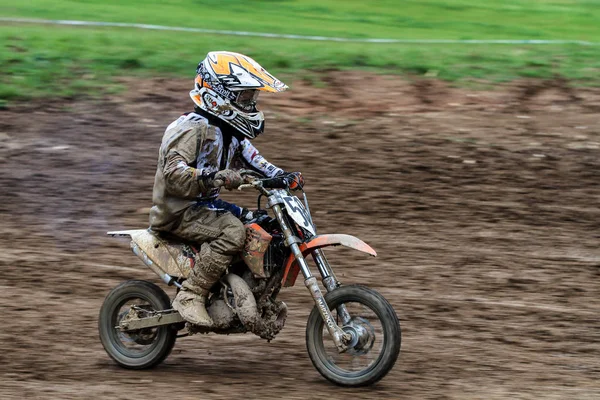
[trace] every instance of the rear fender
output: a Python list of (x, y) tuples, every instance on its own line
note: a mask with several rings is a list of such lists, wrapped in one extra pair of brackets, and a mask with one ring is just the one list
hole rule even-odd
[(150, 269), (156, 273), (163, 279), (171, 279), (163, 277), (165, 273), (172, 277), (187, 277), (190, 273), (195, 264), (195, 255), (198, 251), (193, 247), (183, 243), (163, 239), (152, 233), (147, 229), (140, 229), (136, 230), (129, 230), (108, 232), (107, 234), (114, 237), (130, 237), (132, 250)]
[[(363, 241), (354, 236), (343, 234), (326, 234), (324, 235), (318, 235), (308, 242), (299, 244), (299, 247), (304, 257), (313, 252), (314, 250), (330, 246), (336, 246), (340, 245), (352, 248), (359, 251), (375, 256), (377, 255), (376, 251)], [(300, 269), (294, 255), (290, 254), (285, 264), (284, 274), (282, 280), (283, 285), (287, 287), (294, 285)]]

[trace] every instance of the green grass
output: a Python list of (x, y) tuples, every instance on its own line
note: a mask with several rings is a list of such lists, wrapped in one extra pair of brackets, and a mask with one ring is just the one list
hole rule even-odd
[[(473, 80), (506, 81), (521, 77), (547, 78), (559, 74), (577, 83), (596, 85), (600, 83), (600, 46), (561, 45), (442, 45), (341, 43), (213, 35), (180, 32), (150, 31), (125, 28), (92, 28), (3, 23), (0, 27), (0, 100), (38, 96), (70, 96), (82, 93), (103, 93), (112, 88), (110, 83), (117, 76), (171, 76), (192, 77), (196, 63), (210, 50), (232, 50), (250, 55), (272, 72), (288, 78), (292, 75), (313, 75), (302, 71), (320, 69), (364, 69), (378, 72), (436, 76), (449, 81), (468, 82)], [(491, 0), (483, 2), (460, 0), (379, 1), (374, 2), (321, 0), (285, 1), (222, 0), (218, 1), (184, 0), (79, 0), (32, 0), (26, 1), (0, 0), (0, 16), (142, 23), (213, 29), (364, 38), (435, 39), (560, 39), (600, 41), (600, 1), (550, 0)]]

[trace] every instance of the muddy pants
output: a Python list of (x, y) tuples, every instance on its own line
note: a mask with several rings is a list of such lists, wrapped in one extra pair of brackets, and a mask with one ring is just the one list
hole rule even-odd
[(239, 252), (243, 249), (245, 238), (245, 229), (242, 222), (230, 212), (219, 210), (210, 210), (205, 207), (194, 206), (187, 209), (184, 213), (180, 222), (176, 228), (169, 231), (173, 234), (189, 241), (200, 243), (208, 243), (213, 251), (223, 255), (233, 255)]
[(207, 291), (221, 276), (229, 265), (234, 255), (243, 249), (245, 238), (245, 229), (243, 223), (230, 212), (221, 210), (212, 210), (199, 206), (192, 206), (185, 211), (179, 224), (169, 232), (187, 240), (198, 243), (202, 243), (200, 251), (196, 257), (196, 264), (186, 282), (188, 289), (198, 292), (202, 290)]

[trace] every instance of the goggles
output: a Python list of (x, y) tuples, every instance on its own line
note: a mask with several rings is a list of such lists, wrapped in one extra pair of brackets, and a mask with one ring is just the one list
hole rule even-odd
[(253, 108), (256, 104), (257, 99), (260, 91), (253, 89), (243, 90), (238, 92), (235, 101), (236, 105), (237, 105), (243, 109), (248, 109)]

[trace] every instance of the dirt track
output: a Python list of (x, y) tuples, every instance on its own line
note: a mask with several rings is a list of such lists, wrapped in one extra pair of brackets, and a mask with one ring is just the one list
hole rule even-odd
[[(600, 90), (570, 90), (563, 82), (513, 84), (490, 92), (450, 88), (436, 81), (407, 82), (394, 78), (353, 74), (351, 88), (344, 89), (331, 74), (323, 76), (328, 86), (317, 89), (296, 81), (291, 92), (262, 101), (268, 118), (267, 133), (255, 142), (265, 156), (283, 168), (303, 171), (314, 215), (321, 232), (342, 232), (360, 236), (380, 253), (375, 260), (342, 249), (330, 252), (344, 283), (364, 282), (386, 295), (398, 312), (404, 332), (401, 358), (389, 376), (372, 388), (351, 390), (331, 386), (313, 369), (304, 348), (304, 325), (310, 309), (309, 295), (301, 284), (281, 293), (292, 314), (280, 336), (269, 344), (251, 336), (203, 336), (181, 339), (165, 363), (152, 371), (126, 371), (112, 364), (97, 338), (96, 319), (102, 300), (111, 287), (130, 277), (158, 281), (129, 251), (127, 242), (105, 237), (106, 230), (145, 227), (159, 142), (165, 125), (190, 108), (188, 81), (123, 82), (133, 89), (116, 98), (15, 106), (0, 112), (0, 379), (0, 399), (143, 398), (305, 398), (600, 399), (600, 207), (600, 121)], [(242, 204), (253, 206), (253, 197), (245, 194)]]

